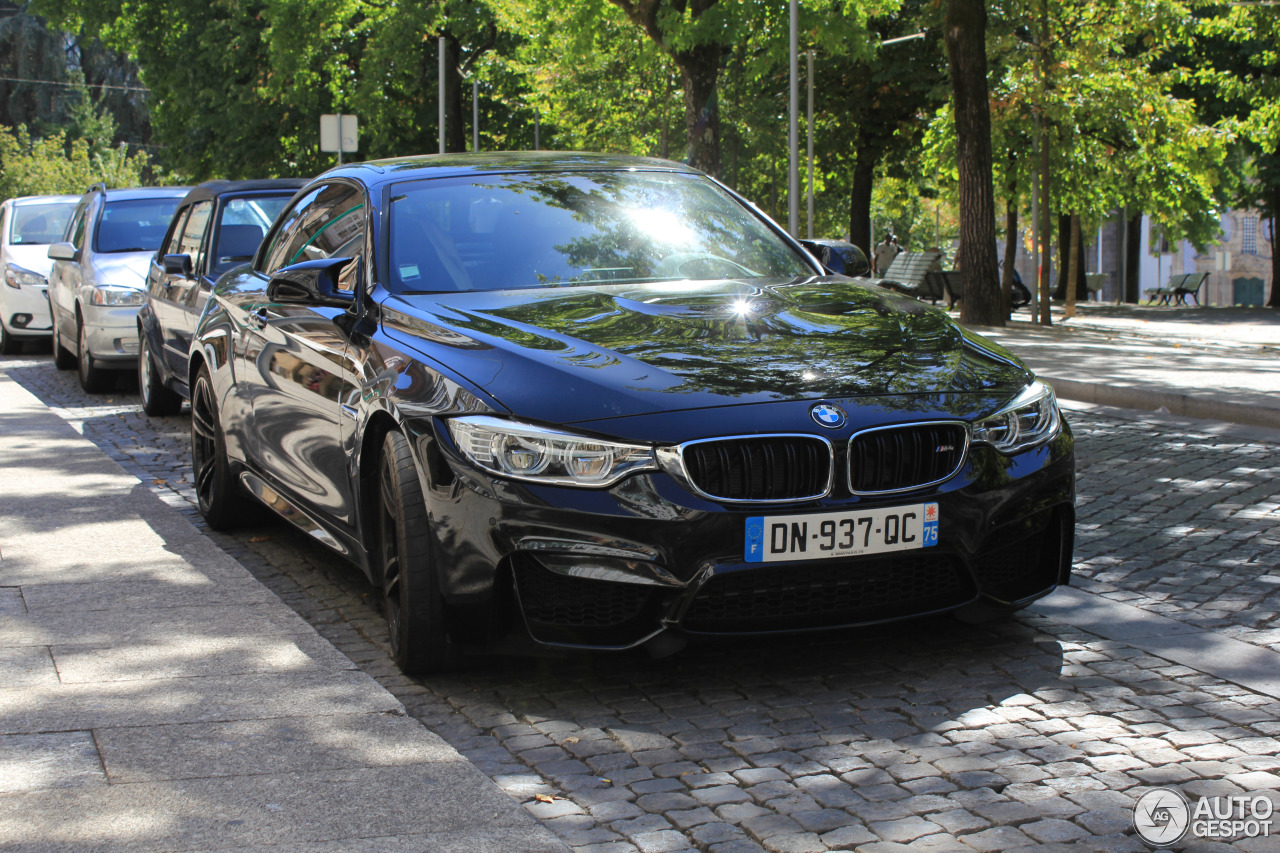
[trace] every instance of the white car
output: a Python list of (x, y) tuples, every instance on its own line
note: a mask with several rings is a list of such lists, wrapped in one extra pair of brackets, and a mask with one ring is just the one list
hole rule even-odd
[(114, 381), (115, 370), (136, 370), (138, 355), (137, 314), (144, 301), (148, 265), (163, 241), (171, 219), (189, 187), (164, 187), (111, 189), (97, 183), (78, 201), (61, 242), (49, 246), (48, 255), (54, 261), (49, 278), (49, 298), (53, 321), (53, 347), (56, 367), (67, 370), (78, 365), (81, 385), (89, 393), (105, 392)]
[(19, 353), (23, 340), (48, 339), (52, 326), (47, 293), (47, 283), (51, 262), (47, 255), (49, 245), (62, 239), (65, 227), (79, 198), (75, 196), (29, 196), (9, 199), (0, 204), (0, 276), (4, 277), (0, 290), (0, 353), (7, 355)]

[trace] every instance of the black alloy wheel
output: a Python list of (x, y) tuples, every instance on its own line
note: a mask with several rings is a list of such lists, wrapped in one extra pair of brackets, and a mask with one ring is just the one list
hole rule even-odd
[(75, 354), (66, 348), (63, 344), (59, 331), (57, 323), (55, 321), (52, 332), (52, 346), (53, 350), (55, 367), (60, 370), (69, 370), (77, 366), (77, 360)]
[(201, 368), (191, 392), (191, 442), (192, 464), (199, 509), (209, 526), (216, 530), (229, 530), (238, 523), (246, 500), (246, 495), (235, 480), (226, 456), (225, 441), (219, 419), (211, 378), (207, 366)]
[(182, 405), (182, 398), (163, 384), (153, 361), (146, 333), (139, 330), (138, 384), (144, 412), (150, 416), (169, 416), (178, 414)]
[(457, 668), (461, 662), (460, 650), (451, 642), (433, 554), (429, 520), (415, 464), (408, 441), (401, 433), (392, 430), (384, 439), (379, 464), (378, 487), (378, 556), (385, 611), (393, 658), (402, 671), (408, 674), (445, 671)]
[(108, 390), (111, 382), (114, 378), (114, 372), (94, 366), (88, 343), (88, 331), (82, 320), (78, 325), (78, 371), (80, 384), (86, 393), (102, 393)]

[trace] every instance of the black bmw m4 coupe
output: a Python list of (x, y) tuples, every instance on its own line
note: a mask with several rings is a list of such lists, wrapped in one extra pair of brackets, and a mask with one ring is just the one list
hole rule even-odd
[(700, 172), (664, 160), (544, 152), (418, 157), (341, 166), (309, 182), (280, 213), (253, 260), (220, 278), (200, 320), (190, 351), (193, 457), (200, 508), (211, 525), (224, 528), (260, 502), (356, 563), (382, 591), (396, 662), (409, 673), (456, 667), (466, 652), (514, 635), (553, 645), (619, 650), (668, 638), (830, 629), (956, 610), (1011, 611), (1069, 582), (1074, 525), (1074, 443), (1051, 390), (1006, 350), (957, 326), (942, 311), (863, 279), (834, 274), (820, 263), (818, 247), (795, 241), (745, 199)]

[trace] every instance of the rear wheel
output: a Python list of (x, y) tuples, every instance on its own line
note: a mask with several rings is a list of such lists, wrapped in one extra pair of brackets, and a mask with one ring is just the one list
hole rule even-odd
[(88, 331), (82, 320), (78, 325), (78, 371), (80, 383), (84, 391), (88, 393), (102, 393), (108, 390), (111, 381), (114, 377), (113, 372), (94, 366), (88, 343)]
[(57, 323), (55, 321), (52, 333), (52, 345), (54, 356), (55, 367), (60, 370), (69, 370), (77, 366), (77, 360), (75, 354), (65, 347), (60, 336)]
[(181, 410), (182, 398), (163, 384), (154, 363), (146, 334), (140, 330), (139, 335), (139, 350), (138, 373), (139, 392), (145, 414), (152, 416), (168, 416), (177, 414)]
[(207, 367), (202, 367), (192, 388), (191, 407), (191, 441), (192, 463), (199, 509), (209, 526), (216, 530), (226, 530), (234, 527), (239, 520), (246, 498), (232, 474), (225, 450), (225, 439), (221, 427), (210, 375)]
[(461, 661), (460, 651), (449, 637), (444, 602), (441, 596), (431, 542), (430, 524), (415, 464), (407, 438), (393, 430), (384, 439), (379, 465), (378, 488), (378, 549), (385, 613), (390, 635), (393, 659), (405, 674), (450, 670), (457, 668)]
[(21, 350), (21, 341), (6, 330), (2, 322), (0, 325), (0, 354), (7, 355), (13, 355), (18, 354)]

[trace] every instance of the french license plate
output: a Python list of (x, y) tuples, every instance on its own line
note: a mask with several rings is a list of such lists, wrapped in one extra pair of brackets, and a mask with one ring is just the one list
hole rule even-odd
[(932, 547), (938, 544), (938, 503), (921, 504), (870, 510), (778, 516), (760, 516), (747, 518), (744, 548), (746, 562), (759, 563), (822, 559), (875, 554)]

